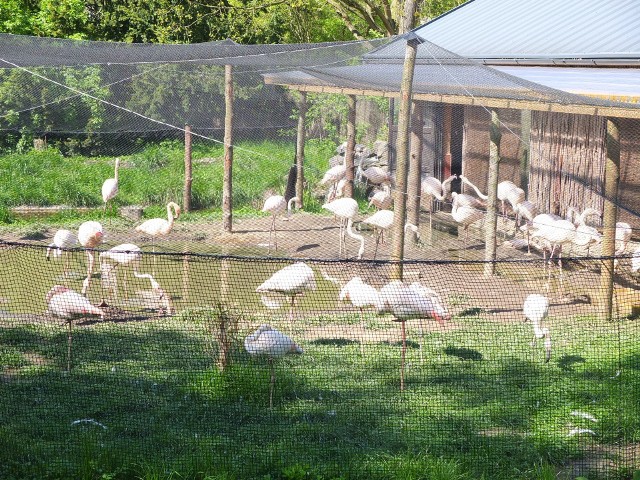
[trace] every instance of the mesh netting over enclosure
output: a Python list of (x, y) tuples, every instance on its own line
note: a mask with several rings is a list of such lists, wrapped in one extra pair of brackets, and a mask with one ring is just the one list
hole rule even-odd
[(640, 104), (583, 96), (550, 88), (458, 56), (422, 39), (416, 51), (409, 136), (404, 138), (401, 87), (407, 42), (403, 38), (323, 44), (246, 46), (227, 41), (195, 45), (134, 45), (0, 35), (0, 478), (224, 478), (630, 478), (640, 467), (640, 250), (638, 242), (640, 188)]

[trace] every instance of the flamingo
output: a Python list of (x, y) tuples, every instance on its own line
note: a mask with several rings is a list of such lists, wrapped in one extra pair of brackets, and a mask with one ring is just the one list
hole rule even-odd
[(104, 209), (105, 213), (106, 211), (107, 202), (116, 196), (118, 192), (118, 172), (120, 161), (119, 157), (115, 159), (115, 165), (114, 178), (109, 178), (104, 181), (102, 187), (102, 196), (104, 204)]
[(367, 178), (370, 183), (378, 185), (384, 183), (391, 182), (391, 174), (380, 167), (376, 166), (371, 166), (362, 171), (362, 175)]
[(442, 202), (446, 200), (450, 193), (450, 185), (453, 180), (457, 178), (456, 175), (451, 175), (450, 177), (441, 182), (436, 177), (430, 176), (425, 177), (421, 182), (421, 193), (428, 196), (430, 199), (429, 215), (430, 229), (432, 229), (432, 215), (434, 203), (434, 199)]
[(253, 333), (247, 336), (244, 341), (245, 350), (252, 356), (264, 355), (267, 356), (271, 372), (270, 384), (269, 405), (271, 409), (273, 406), (273, 393), (275, 382), (275, 371), (273, 361), (275, 357), (281, 357), (289, 353), (303, 354), (303, 349), (299, 346), (289, 337), (267, 324), (263, 324)]
[[(181, 210), (179, 205), (174, 202), (169, 202), (166, 207), (167, 213), (167, 219), (159, 218), (150, 219), (144, 222), (135, 228), (136, 231), (146, 234), (152, 238), (152, 250), (155, 254), (155, 238), (159, 237), (166, 236), (170, 233), (174, 225), (175, 220), (179, 218)], [(156, 258), (154, 254), (154, 274), (155, 270)]]
[(383, 185), (381, 190), (376, 191), (370, 198), (369, 203), (369, 207), (374, 206), (378, 209), (381, 210), (389, 209), (393, 203), (393, 199), (391, 193), (391, 189), (389, 184)]
[(346, 284), (342, 288), (339, 294), (339, 300), (343, 302), (348, 301), (354, 306), (359, 309), (361, 327), (363, 334), (363, 339), (360, 343), (361, 353), (364, 357), (364, 333), (366, 330), (363, 314), (363, 310), (368, 307), (377, 307), (379, 300), (378, 290), (372, 286), (363, 281), (361, 277), (355, 276)]
[(72, 320), (79, 318), (83, 318), (89, 316), (98, 316), (103, 320), (105, 315), (103, 310), (91, 304), (88, 299), (74, 291), (62, 285), (54, 285), (46, 295), (46, 302), (48, 306), (48, 312), (52, 315), (64, 319), (68, 325), (67, 371), (71, 369), (72, 326)]
[(263, 294), (262, 300), (265, 305), (270, 308), (280, 308), (280, 303), (276, 300), (271, 299), (273, 294), (283, 295), (291, 298), (289, 317), (290, 322), (293, 322), (293, 317), (294, 305), (296, 296), (301, 294), (306, 290), (315, 290), (316, 286), (315, 275), (312, 269), (303, 262), (298, 262), (287, 266), (276, 272), (256, 289), (256, 292)]
[(538, 339), (544, 339), (545, 353), (545, 363), (548, 363), (551, 357), (551, 338), (549, 329), (545, 327), (541, 327), (541, 322), (548, 316), (549, 302), (545, 296), (538, 294), (530, 294), (525, 300), (523, 307), (523, 312), (525, 316), (525, 321), (530, 320), (532, 323), (534, 330), (534, 335), (532, 345), (535, 346)]
[(616, 225), (615, 239), (616, 245), (615, 256), (622, 255), (625, 253), (629, 241), (630, 241), (632, 233), (632, 228), (628, 223), (622, 222), (617, 222)]
[[(384, 243), (384, 232), (388, 230), (392, 227), (394, 219), (394, 212), (390, 210), (379, 210), (361, 222), (363, 223), (371, 225), (377, 230), (376, 243), (373, 259), (377, 258), (376, 257), (379, 243)], [(407, 222), (405, 225), (405, 230), (410, 229), (416, 234), (418, 239), (420, 238), (419, 230), (417, 226)]]
[[(125, 243), (116, 246), (99, 254), (99, 259), (101, 266), (102, 278), (106, 280), (111, 278), (111, 274), (119, 265), (126, 266), (131, 265), (135, 278), (150, 278), (153, 280), (149, 274), (139, 274), (138, 270), (142, 256), (141, 248), (135, 244)], [(112, 282), (112, 289), (117, 299), (117, 281)], [(125, 297), (127, 294), (126, 273), (124, 279), (124, 285)], [(116, 263), (110, 265), (107, 259)]]
[[(325, 204), (321, 208), (328, 210), (341, 219), (340, 225), (339, 254), (342, 254), (344, 245), (344, 251), (346, 256), (345, 231), (351, 237), (360, 241), (361, 245), (356, 258), (361, 259), (364, 252), (364, 237), (353, 232), (352, 229), (353, 219), (359, 211), (358, 204), (353, 198), (341, 198)], [(346, 220), (346, 230), (344, 225)]]
[[(536, 204), (528, 200), (524, 200), (523, 202), (517, 203), (514, 209), (516, 216), (516, 229), (520, 228), (520, 221), (523, 217), (526, 219), (525, 222), (533, 222), (533, 218), (538, 215), (538, 208)], [(527, 242), (528, 254), (530, 254), (530, 235), (528, 227), (526, 230), (524, 228), (523, 235), (525, 231), (527, 235)]]
[[(508, 180), (498, 182), (497, 189), (497, 198), (501, 201), (502, 213), (503, 217), (506, 217), (506, 203), (508, 200), (515, 212), (516, 205), (524, 201), (525, 199), (525, 191), (519, 187), (514, 183)], [(484, 201), (488, 200), (488, 196), (482, 193), (477, 186), (470, 181), (466, 177), (461, 175), (460, 178), (463, 182), (473, 188), (477, 195)]]
[(462, 225), (464, 232), (464, 244), (466, 247), (468, 236), (468, 228), (471, 224), (484, 217), (484, 212), (473, 206), (464, 204), (468, 200), (463, 197), (464, 194), (459, 194), (454, 192), (451, 194), (453, 199), (451, 215), (456, 222)]
[(269, 196), (263, 205), (262, 212), (269, 212), (272, 216), (272, 221), (270, 229), (269, 251), (271, 250), (272, 240), (272, 235), (275, 249), (277, 252), (276, 220), (276, 217), (284, 212), (286, 207), (287, 213), (287, 220), (291, 216), (292, 206), (293, 203), (299, 201), (298, 197), (293, 197), (287, 202), (284, 196), (278, 195)]
[(639, 271), (640, 269), (640, 247), (638, 247), (633, 253), (631, 259), (631, 272), (634, 273)]
[(335, 166), (326, 171), (323, 177), (319, 183), (322, 186), (331, 185), (331, 188), (327, 197), (328, 198), (337, 194), (337, 185), (339, 181), (343, 179), (346, 175), (346, 165), (343, 163)]
[(442, 327), (451, 317), (442, 304), (433, 297), (425, 294), (424, 287), (417, 283), (409, 285), (398, 280), (393, 280), (384, 286), (379, 293), (378, 303), (376, 307), (378, 314), (391, 313), (395, 320), (401, 323), (402, 339), (400, 389), (404, 391), (404, 370), (406, 351), (406, 332), (405, 321), (415, 319), (434, 318)]
[[(569, 207), (568, 211), (569, 219), (573, 221), (576, 226), (576, 231), (573, 242), (580, 247), (586, 247), (587, 256), (589, 256), (589, 250), (592, 245), (600, 243), (602, 239), (602, 236), (597, 229), (586, 224), (586, 219), (588, 216), (595, 215), (600, 216), (600, 212), (592, 208), (586, 208), (580, 215), (573, 207)], [(573, 217), (577, 215), (577, 221)]]
[(343, 177), (336, 183), (332, 184), (327, 193), (326, 196), (327, 201), (331, 201), (335, 199), (343, 196), (344, 190), (347, 183), (347, 179)]
[[(73, 248), (78, 241), (77, 236), (69, 230), (63, 229), (59, 229), (55, 234), (52, 243), (48, 245), (46, 252), (46, 259), (49, 260), (51, 251), (53, 248), (53, 255), (55, 259), (63, 253), (63, 249)], [(65, 259), (63, 269), (64, 274), (66, 275), (68, 268), (68, 252), (65, 252)]]
[(104, 234), (102, 226), (99, 222), (93, 221), (88, 221), (81, 224), (79, 228), (77, 237), (80, 244), (86, 249), (86, 253), (88, 257), (88, 261), (87, 276), (83, 282), (82, 295), (86, 295), (90, 282), (93, 271), (94, 261), (95, 259), (93, 249), (102, 243)]

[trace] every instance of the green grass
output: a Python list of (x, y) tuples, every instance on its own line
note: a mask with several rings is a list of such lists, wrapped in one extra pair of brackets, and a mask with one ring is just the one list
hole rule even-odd
[[(44, 222), (61, 226), (66, 222), (92, 217), (93, 213), (81, 214), (71, 210), (41, 219), (19, 219), (10, 213), (9, 207), (25, 205), (37, 206), (102, 207), (101, 186), (104, 180), (113, 176), (114, 157), (63, 157), (56, 149), (0, 156), (0, 224)], [(122, 161), (119, 177), (119, 192), (113, 201), (111, 215), (115, 217), (117, 206), (140, 205), (145, 207), (145, 215), (151, 217), (164, 214), (166, 203), (173, 200), (181, 203), (184, 183), (184, 148), (181, 142), (166, 141), (145, 147), (141, 152), (128, 156), (121, 156)], [(263, 193), (270, 189), (283, 195), (293, 157), (294, 145), (290, 142), (240, 142), (234, 150), (233, 193), (234, 211), (236, 215), (254, 215), (262, 208)], [(208, 215), (221, 212), (224, 150), (219, 144), (196, 143), (193, 148), (192, 208)], [(335, 145), (327, 141), (308, 141), (305, 151), (305, 178), (309, 186), (315, 186), (327, 168), (328, 160), (334, 153)], [(305, 193), (305, 210), (312, 212), (320, 211), (320, 205), (308, 189)], [(193, 218), (200, 218), (196, 212)]]
[[(233, 363), (223, 374), (216, 368), (209, 338), (202, 325), (188, 322), (189, 316), (143, 322), (103, 322), (75, 327), (73, 370), (65, 374), (67, 339), (64, 325), (26, 325), (18, 323), (0, 328), (0, 365), (4, 365), (4, 380), (0, 384), (0, 478), (289, 479), (570, 479), (571, 464), (589, 455), (589, 446), (615, 459), (619, 446), (640, 443), (640, 361), (636, 323), (602, 324), (591, 318), (550, 319), (554, 333), (554, 356), (550, 364), (543, 364), (541, 346), (537, 351), (530, 346), (530, 324), (497, 324), (481, 315), (457, 318), (458, 330), (428, 334), (424, 343), (424, 364), (419, 361), (416, 325), (410, 325), (406, 392), (399, 392), (399, 345), (371, 340), (362, 357), (358, 342), (330, 337), (301, 341), (306, 353), (278, 360), (273, 410), (268, 409), (269, 369), (266, 360), (246, 356), (238, 339), (233, 352)], [(301, 339), (306, 325), (358, 324), (357, 314), (323, 315), (297, 324), (293, 335)], [(397, 324), (369, 314), (368, 329), (372, 335), (398, 329)], [(632, 470), (611, 466), (598, 474), (592, 471), (589, 478), (631, 479)], [(567, 435), (574, 426), (594, 429), (596, 437)], [(598, 423), (570, 414), (574, 411), (588, 412), (598, 418)], [(248, 319), (238, 338), (261, 321)]]

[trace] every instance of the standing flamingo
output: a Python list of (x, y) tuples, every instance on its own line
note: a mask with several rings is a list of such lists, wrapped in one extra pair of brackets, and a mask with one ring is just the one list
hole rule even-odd
[(451, 175), (450, 177), (441, 182), (436, 177), (430, 176), (425, 177), (421, 182), (421, 191), (422, 195), (426, 195), (430, 198), (429, 217), (430, 229), (432, 229), (432, 214), (434, 207), (434, 199), (442, 202), (446, 200), (450, 193), (450, 185), (453, 180), (457, 178), (456, 175)]
[[(141, 248), (135, 244), (125, 243), (116, 246), (99, 254), (99, 259), (101, 266), (101, 271), (103, 274), (103, 278), (107, 279), (111, 277), (113, 272), (119, 265), (132, 267), (133, 273), (136, 278), (153, 278), (148, 274), (140, 274), (138, 270), (142, 256)], [(126, 272), (123, 273), (125, 298), (127, 297), (128, 287), (127, 289)], [(117, 300), (117, 280), (110, 285)], [(108, 259), (115, 263), (109, 264)]]
[(362, 171), (362, 175), (371, 183), (377, 185), (391, 182), (391, 177), (390, 173), (386, 171), (382, 168), (377, 166), (371, 166)]
[[(502, 216), (506, 218), (506, 202), (508, 201), (515, 212), (516, 205), (525, 200), (525, 191), (519, 187), (514, 183), (508, 180), (498, 182), (497, 189), (497, 199), (501, 201), (502, 212)], [(463, 182), (473, 188), (477, 195), (484, 201), (488, 200), (488, 195), (483, 194), (476, 185), (475, 185), (464, 176), (461, 175), (460, 178)]]
[[(69, 230), (63, 229), (59, 229), (55, 234), (52, 243), (48, 245), (46, 252), (46, 259), (49, 260), (51, 251), (53, 248), (53, 255), (55, 259), (63, 253), (63, 249), (73, 248), (78, 241), (77, 236)], [(68, 266), (68, 252), (65, 252), (65, 257), (63, 265), (63, 270), (65, 276), (67, 274)]]
[(94, 249), (103, 242), (103, 229), (101, 223), (94, 221), (88, 221), (81, 224), (78, 231), (78, 242), (86, 249), (86, 253), (88, 257), (88, 261), (87, 276), (83, 282), (82, 295), (86, 295), (88, 289), (90, 284), (95, 259), (93, 249)]
[(532, 323), (534, 329), (534, 333), (532, 345), (535, 346), (537, 339), (544, 339), (545, 353), (545, 363), (548, 363), (551, 357), (551, 338), (549, 329), (545, 327), (541, 327), (541, 322), (548, 316), (549, 302), (545, 296), (538, 294), (531, 294), (526, 299), (523, 306), (523, 312), (525, 316), (525, 321), (529, 319)]
[[(147, 220), (135, 228), (136, 231), (146, 234), (152, 238), (152, 252), (155, 253), (155, 238), (160, 237), (167, 236), (171, 231), (174, 225), (175, 220), (179, 218), (181, 210), (179, 205), (174, 202), (169, 202), (166, 207), (167, 213), (167, 219), (159, 218), (155, 218)], [(154, 254), (154, 275), (155, 273), (156, 258)]]
[(394, 316), (394, 320), (401, 323), (402, 340), (400, 389), (404, 391), (404, 369), (406, 353), (406, 332), (405, 321), (415, 319), (434, 318), (442, 327), (450, 317), (449, 313), (434, 297), (426, 295), (419, 284), (408, 285), (398, 280), (393, 280), (380, 290), (377, 310), (378, 314), (390, 313)]
[(364, 252), (364, 237), (353, 232), (352, 229), (353, 218), (357, 215), (359, 210), (357, 202), (351, 198), (341, 198), (325, 204), (321, 207), (331, 212), (341, 220), (340, 225), (339, 254), (343, 254), (343, 247), (346, 256), (346, 251), (345, 232), (351, 237), (360, 241), (361, 243), (357, 258), (361, 259)]
[(393, 202), (393, 199), (391, 193), (391, 189), (389, 184), (383, 185), (381, 190), (377, 190), (369, 199), (369, 207), (374, 206), (380, 210), (390, 209)]
[(377, 230), (375, 247), (373, 259), (375, 260), (377, 253), (378, 246), (380, 242), (384, 243), (384, 232), (388, 230), (392, 227), (394, 218), (394, 212), (390, 210), (379, 210), (361, 222), (373, 226)]
[(525, 218), (525, 222), (533, 222), (533, 218), (535, 218), (538, 214), (538, 208), (536, 204), (528, 200), (524, 200), (516, 205), (514, 211), (516, 215), (516, 229), (520, 228), (521, 231), (523, 231), (523, 236), (526, 231), (527, 238), (527, 242), (528, 254), (530, 254), (530, 233), (528, 228), (524, 229), (520, 227), (520, 222), (522, 218)]
[(296, 296), (301, 294), (306, 290), (315, 290), (316, 286), (315, 275), (312, 269), (303, 262), (298, 262), (287, 266), (276, 272), (256, 289), (256, 292), (262, 294), (262, 300), (265, 305), (270, 308), (279, 308), (280, 304), (278, 300), (273, 298), (273, 294), (280, 295), (291, 298), (289, 317), (291, 325), (294, 317), (293, 313), (295, 300)]
[(466, 247), (468, 236), (468, 227), (473, 223), (483, 218), (485, 213), (474, 206), (462, 204), (466, 199), (460, 194), (454, 192), (451, 194), (453, 199), (451, 215), (456, 222), (462, 225), (464, 232), (464, 244)]
[(103, 211), (107, 212), (106, 211), (107, 202), (116, 196), (118, 192), (118, 172), (120, 161), (119, 157), (115, 159), (115, 165), (114, 178), (109, 178), (104, 181), (101, 189), (104, 206)]
[(364, 357), (364, 334), (366, 330), (366, 326), (364, 321), (363, 312), (364, 308), (371, 307), (377, 307), (379, 300), (378, 290), (372, 286), (363, 281), (361, 277), (355, 276), (346, 284), (342, 288), (339, 294), (339, 301), (347, 301), (360, 310), (360, 321), (363, 334), (363, 338), (360, 343), (361, 353)]
[(270, 409), (273, 407), (273, 393), (275, 382), (274, 358), (283, 356), (289, 353), (303, 354), (303, 349), (299, 346), (289, 337), (267, 324), (262, 324), (256, 331), (245, 338), (244, 343), (245, 350), (252, 356), (263, 355), (267, 356), (271, 372), (269, 402)]
[[(586, 224), (586, 218), (592, 215), (600, 216), (600, 212), (592, 208), (586, 208), (580, 215), (574, 207), (569, 207), (568, 211), (569, 219), (573, 221), (576, 226), (576, 230), (573, 242), (580, 247), (586, 247), (587, 256), (589, 256), (590, 247), (601, 242), (602, 236), (597, 229)], [(574, 219), (575, 215), (578, 219)]]
[(71, 370), (72, 327), (72, 320), (89, 316), (98, 316), (104, 320), (104, 312), (99, 308), (91, 304), (88, 299), (74, 291), (62, 285), (54, 285), (46, 295), (46, 302), (48, 306), (48, 310), (50, 314), (63, 319), (67, 322), (68, 328), (67, 372)]
[(277, 251), (276, 220), (277, 216), (283, 214), (286, 207), (287, 213), (287, 220), (291, 215), (292, 207), (293, 203), (299, 200), (297, 197), (293, 197), (287, 202), (283, 196), (279, 195), (273, 195), (268, 197), (263, 206), (262, 212), (267, 212), (271, 214), (272, 220), (270, 228), (269, 251), (270, 253), (272, 242), (276, 251)]

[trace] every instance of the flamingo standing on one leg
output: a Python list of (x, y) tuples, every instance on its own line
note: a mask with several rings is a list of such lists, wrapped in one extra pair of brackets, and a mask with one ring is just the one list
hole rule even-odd
[(293, 197), (287, 202), (283, 196), (279, 195), (273, 195), (268, 197), (263, 206), (262, 212), (267, 212), (271, 214), (272, 220), (269, 233), (270, 233), (269, 242), (269, 253), (273, 243), (275, 250), (277, 252), (276, 218), (284, 212), (286, 207), (287, 212), (287, 220), (291, 215), (292, 207), (293, 203), (298, 201), (298, 197)]
[[(166, 207), (167, 213), (167, 219), (161, 218), (154, 218), (146, 221), (135, 228), (136, 231), (146, 234), (152, 238), (152, 252), (155, 253), (155, 239), (159, 237), (167, 236), (173, 228), (175, 220), (179, 218), (181, 210), (179, 205), (174, 202), (169, 202)], [(155, 273), (156, 258), (154, 254), (154, 269), (153, 273)]]
[(453, 192), (452, 195), (453, 200), (451, 214), (454, 220), (458, 223), (462, 225), (464, 232), (464, 245), (467, 246), (468, 232), (468, 227), (473, 223), (483, 218), (484, 216), (484, 212), (478, 209), (479, 204), (475, 204), (478, 206), (466, 205), (463, 204), (464, 197), (460, 194)]
[(345, 232), (351, 237), (360, 241), (361, 243), (357, 258), (361, 259), (364, 252), (364, 237), (353, 232), (352, 227), (354, 217), (358, 214), (359, 210), (358, 204), (353, 198), (340, 198), (329, 203), (324, 204), (322, 208), (330, 211), (336, 216), (340, 218), (340, 229), (339, 250), (339, 254), (343, 254), (343, 247), (346, 256), (346, 251)]
[(423, 290), (420, 285), (408, 285), (398, 280), (393, 280), (382, 288), (379, 293), (379, 299), (377, 307), (378, 314), (391, 313), (396, 321), (401, 322), (402, 330), (401, 370), (400, 389), (404, 391), (404, 370), (406, 351), (406, 331), (405, 322), (408, 320), (415, 319), (434, 318), (440, 325), (444, 326), (445, 322), (450, 319), (450, 315), (444, 307), (432, 297), (425, 295)]
[(432, 215), (434, 204), (434, 200), (445, 201), (450, 193), (450, 183), (457, 178), (456, 175), (451, 175), (450, 177), (441, 182), (436, 177), (430, 176), (425, 177), (421, 182), (421, 193), (428, 196), (430, 198), (429, 217), (429, 221), (430, 231), (432, 228)]
[(362, 339), (360, 343), (361, 353), (364, 357), (364, 334), (366, 330), (366, 326), (364, 321), (363, 312), (364, 308), (371, 307), (377, 307), (379, 300), (378, 290), (372, 286), (363, 281), (361, 277), (355, 276), (346, 284), (342, 288), (339, 294), (339, 301), (347, 301), (359, 309), (361, 327), (363, 334)]
[(118, 171), (120, 162), (120, 158), (116, 158), (115, 162), (115, 166), (114, 177), (106, 179), (103, 183), (101, 191), (104, 204), (103, 212), (106, 212), (106, 208), (108, 201), (115, 197), (118, 192)]
[(315, 290), (316, 286), (315, 275), (312, 269), (303, 262), (298, 262), (287, 266), (276, 272), (256, 289), (256, 292), (262, 294), (262, 300), (265, 305), (270, 308), (279, 308), (280, 304), (277, 298), (274, 300), (274, 294), (291, 298), (289, 317), (291, 324), (293, 324), (295, 298), (306, 290)]
[(72, 320), (89, 316), (98, 316), (104, 320), (104, 312), (99, 308), (91, 304), (88, 299), (74, 291), (62, 285), (54, 285), (46, 295), (46, 302), (48, 306), (48, 310), (50, 314), (63, 319), (67, 322), (68, 328), (67, 372), (71, 370), (72, 327)]
[[(48, 245), (46, 252), (46, 259), (49, 260), (51, 251), (53, 248), (53, 255), (55, 259), (63, 253), (63, 249), (71, 248), (77, 244), (78, 240), (77, 236), (69, 230), (63, 229), (59, 229), (54, 236), (52, 243)], [(68, 252), (64, 252), (65, 256), (63, 264), (63, 270), (65, 277), (68, 269)]]
[(274, 358), (281, 357), (289, 353), (303, 354), (303, 349), (299, 346), (289, 337), (267, 324), (262, 324), (256, 331), (245, 338), (244, 343), (245, 350), (252, 356), (263, 355), (267, 356), (271, 372), (269, 400), (269, 407), (273, 408), (273, 394), (275, 383), (275, 377)]
[(541, 327), (541, 322), (548, 316), (549, 302), (545, 296), (538, 294), (531, 294), (526, 299), (523, 306), (523, 312), (525, 316), (525, 321), (529, 320), (533, 323), (534, 333), (532, 345), (535, 346), (537, 339), (544, 339), (545, 353), (545, 363), (548, 363), (551, 357), (551, 338), (549, 329), (545, 327)]
[(86, 295), (88, 289), (90, 284), (95, 258), (93, 250), (95, 248), (103, 242), (103, 229), (101, 223), (94, 221), (87, 221), (80, 225), (78, 232), (78, 241), (86, 250), (88, 261), (87, 276), (83, 282), (82, 295)]

